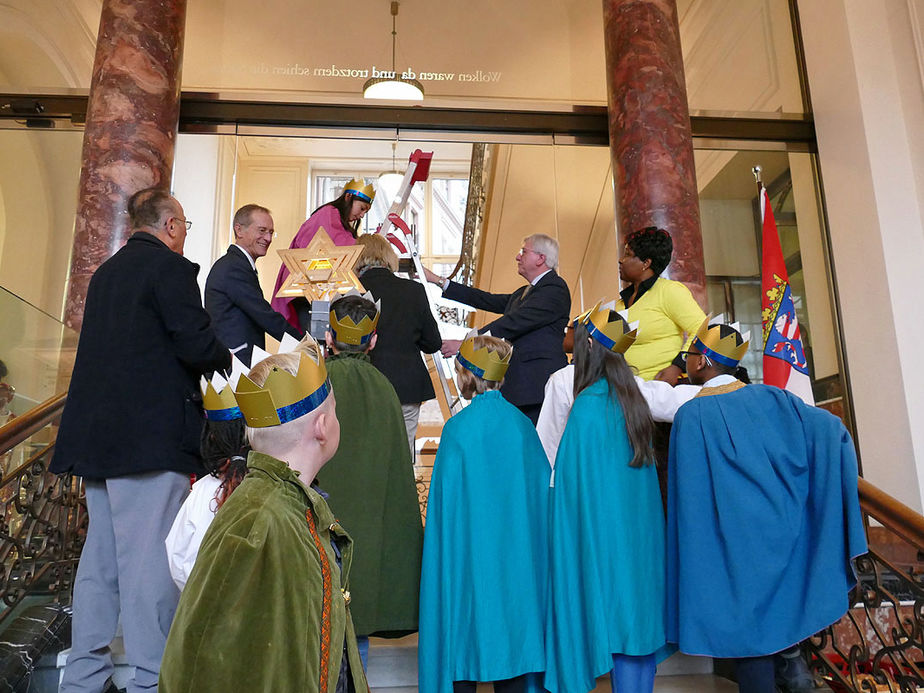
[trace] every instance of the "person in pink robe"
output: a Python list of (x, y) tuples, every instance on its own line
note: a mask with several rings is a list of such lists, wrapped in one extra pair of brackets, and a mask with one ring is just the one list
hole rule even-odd
[[(359, 224), (371, 207), (375, 194), (373, 186), (361, 178), (351, 180), (338, 198), (319, 207), (311, 215), (301, 226), (290, 245), (290, 249), (303, 248), (309, 245), (319, 228), (323, 228), (330, 237), (334, 244), (340, 246), (355, 244)], [(283, 315), (292, 326), (302, 329), (299, 323), (297, 304), (305, 299), (295, 298), (277, 298), (276, 295), (290, 274), (284, 263), (280, 268), (275, 285), (271, 302), (272, 308)]]

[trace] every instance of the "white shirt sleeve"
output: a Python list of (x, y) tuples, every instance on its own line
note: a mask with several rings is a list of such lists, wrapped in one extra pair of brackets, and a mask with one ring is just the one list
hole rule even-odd
[(172, 577), (179, 589), (183, 590), (193, 567), (204, 535), (215, 515), (215, 498), (222, 481), (211, 475), (206, 475), (195, 482), (189, 495), (181, 507), (165, 540), (169, 569)]
[(666, 382), (654, 380), (645, 381), (636, 375), (635, 379), (640, 391), (647, 402), (654, 420), (660, 422), (672, 422), (679, 407), (694, 397), (700, 391), (701, 387), (696, 385), (682, 385), (672, 386)]
[(544, 398), (536, 429), (553, 470), (558, 447), (573, 403), (574, 365), (569, 365), (552, 374), (546, 384)]

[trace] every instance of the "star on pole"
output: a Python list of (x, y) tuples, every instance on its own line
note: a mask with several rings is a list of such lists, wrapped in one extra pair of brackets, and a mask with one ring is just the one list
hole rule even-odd
[(289, 276), (276, 294), (276, 298), (289, 298), (304, 296), (308, 301), (321, 300), (329, 300), (333, 293), (345, 293), (353, 288), (362, 293), (364, 289), (353, 269), (363, 250), (363, 246), (336, 246), (321, 226), (306, 248), (286, 249), (277, 251), (289, 272)]

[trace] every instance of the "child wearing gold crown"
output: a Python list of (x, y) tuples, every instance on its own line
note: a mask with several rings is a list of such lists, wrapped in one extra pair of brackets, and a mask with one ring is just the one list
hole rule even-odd
[(610, 672), (613, 693), (643, 693), (652, 691), (657, 659), (666, 655), (664, 561), (664, 518), (652, 447), (653, 421), (647, 405), (622, 354), (635, 341), (638, 323), (629, 324), (626, 315), (598, 306), (579, 319), (574, 341), (574, 402), (557, 453), (550, 511), (550, 595), (546, 638), (547, 668), (545, 687), (553, 693), (583, 693), (594, 688), (596, 678)]
[[(289, 249), (305, 248), (309, 245), (319, 229), (323, 229), (335, 245), (342, 246), (354, 245), (362, 218), (370, 210), (375, 197), (375, 191), (371, 183), (366, 183), (363, 178), (349, 180), (338, 198), (319, 206), (301, 226), (290, 244)], [(283, 263), (278, 273), (271, 303), (272, 308), (283, 315), (293, 327), (301, 329), (298, 316), (299, 304), (306, 307), (307, 301), (303, 298), (280, 298), (276, 296), (289, 274), (288, 268)]]
[(350, 608), (365, 663), (368, 650), (368, 635), (396, 637), (417, 631), (420, 566), (423, 534), (417, 490), (400, 402), (391, 383), (370, 361), (369, 352), (377, 342), (376, 329), (380, 315), (378, 306), (366, 297), (347, 295), (330, 304), (327, 369), (337, 397), (337, 417), (341, 424), (341, 444), (336, 454), (318, 475), (319, 485), (330, 495), (329, 504), (341, 523), (349, 529), (355, 548), (351, 577), (353, 600)]
[(492, 681), (496, 692), (515, 693), (541, 690), (540, 679), (545, 667), (544, 636), (547, 584), (547, 507), (549, 467), (531, 421), (499, 393), (513, 351), (508, 342), (488, 335), (470, 336), (461, 344), (456, 363), (460, 392), (471, 403), (445, 423), (430, 485), (421, 582), (419, 660), (419, 690), (431, 693), (474, 693), (478, 681)]
[(216, 515), (203, 540), (197, 560), (182, 596), (165, 649), (158, 688), (161, 693), (224, 693), (228, 691), (265, 691), (368, 692), (350, 615), (349, 571), (353, 556), (352, 540), (333, 515), (318, 488), (308, 485), (338, 448), (340, 432), (334, 395), (318, 345), (308, 341), (298, 352), (277, 354), (261, 361), (239, 380), (234, 396), (245, 420), (252, 449), (248, 457), (248, 474)]
[[(669, 453), (667, 534), (667, 637), (685, 653), (735, 659), (739, 691), (753, 693), (774, 692), (775, 679), (798, 681), (799, 653), (786, 650), (838, 620), (849, 608), (848, 594), (856, 582), (850, 560), (867, 550), (857, 491), (857, 464), (852, 440), (840, 419), (775, 386), (745, 385), (734, 377), (736, 366), (748, 349), (749, 335), (720, 318), (703, 321), (685, 357), (690, 381), (704, 386), (698, 396), (680, 408), (674, 420)], [(815, 688), (810, 674), (801, 689)]]

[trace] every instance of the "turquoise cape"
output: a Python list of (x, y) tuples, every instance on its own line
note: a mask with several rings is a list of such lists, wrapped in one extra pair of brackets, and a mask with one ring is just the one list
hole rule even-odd
[(547, 582), (547, 504), (550, 467), (532, 423), (495, 390), (476, 396), (472, 402), (444, 425), (431, 482), (425, 533), (420, 602), (419, 661), (419, 689), (428, 693), (452, 693), (452, 681), (495, 681), (544, 670), (544, 624)]
[(633, 452), (626, 433), (624, 417), (619, 402), (610, 396), (607, 382), (603, 378), (582, 391), (575, 400), (556, 456), (555, 483), (551, 498), (551, 589), (548, 606), (546, 689), (553, 692), (582, 693), (594, 689), (595, 679), (613, 669), (612, 653), (666, 656), (665, 609), (665, 543), (662, 505), (655, 466), (629, 467)]
[(851, 559), (867, 551), (858, 498), (856, 457), (850, 436), (838, 418), (776, 387), (751, 385), (735, 391), (695, 398), (680, 408), (674, 420), (670, 444), (668, 487), (668, 637), (686, 653), (722, 657), (758, 656), (774, 653), (802, 640), (838, 620), (848, 607), (848, 592), (855, 583)]

